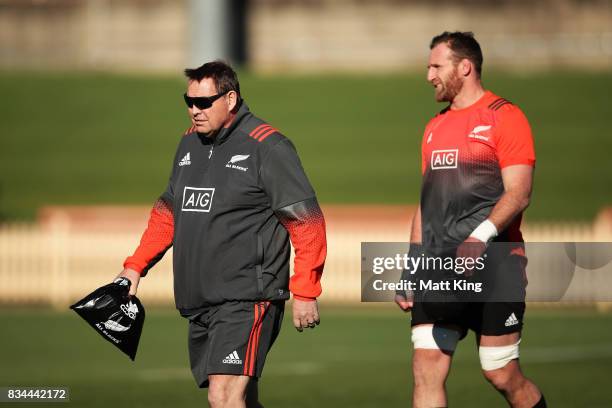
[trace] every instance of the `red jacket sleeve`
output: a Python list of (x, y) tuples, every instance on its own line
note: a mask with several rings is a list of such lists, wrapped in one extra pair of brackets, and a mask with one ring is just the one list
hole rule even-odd
[(305, 300), (313, 300), (321, 294), (322, 290), (320, 281), (323, 271), (327, 251), (325, 221), (321, 210), (315, 198), (311, 198), (282, 208), (276, 211), (277, 216), (288, 232), (295, 251), (294, 266), (294, 275), (290, 278), (289, 288), (296, 299)]
[(139, 245), (132, 256), (128, 257), (123, 264), (124, 268), (130, 268), (140, 273), (144, 277), (148, 270), (158, 262), (172, 245), (174, 232), (174, 219), (171, 205), (160, 198), (156, 202), (151, 211), (147, 227), (143, 234)]

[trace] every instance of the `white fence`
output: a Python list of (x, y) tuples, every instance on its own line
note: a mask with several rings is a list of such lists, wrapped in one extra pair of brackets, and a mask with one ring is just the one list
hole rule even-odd
[[(136, 246), (140, 237), (141, 230), (117, 232), (75, 229), (67, 221), (60, 220), (43, 226), (17, 223), (0, 225), (0, 304), (51, 304), (62, 309), (95, 288), (112, 280), (121, 269), (123, 260)], [(328, 258), (323, 279), (324, 293), (321, 299), (331, 301), (359, 301), (361, 281), (361, 242), (402, 242), (408, 240), (409, 223), (405, 222), (356, 222), (336, 221), (332, 216), (328, 221)], [(533, 225), (523, 228), (527, 241), (556, 242), (575, 242), (612, 241), (612, 234), (596, 230), (591, 224), (563, 224)], [(173, 298), (171, 255), (171, 249), (159, 264), (140, 282), (139, 295), (146, 303), (171, 303)]]

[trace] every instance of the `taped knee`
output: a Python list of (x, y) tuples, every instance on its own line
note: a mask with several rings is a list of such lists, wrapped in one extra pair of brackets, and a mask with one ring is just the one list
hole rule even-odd
[(488, 371), (502, 368), (508, 364), (512, 360), (519, 358), (519, 348), (520, 338), (517, 343), (505, 346), (479, 346), (479, 354), (482, 370)]
[(459, 331), (447, 328), (430, 325), (425, 326), (417, 326), (412, 328), (412, 341), (415, 349), (437, 349), (449, 352), (453, 352), (456, 348), (458, 342), (461, 336)]

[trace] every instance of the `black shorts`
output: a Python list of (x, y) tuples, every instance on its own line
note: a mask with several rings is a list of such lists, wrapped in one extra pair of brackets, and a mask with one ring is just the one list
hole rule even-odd
[(432, 318), (427, 303), (415, 302), (412, 312), (411, 326), (423, 324), (447, 324), (458, 326), (462, 329), (462, 339), (466, 335), (468, 330), (472, 330), (478, 334), (490, 336), (498, 336), (522, 331), (525, 308), (525, 302), (479, 302), (457, 303), (448, 303), (443, 307), (454, 308), (460, 308), (461, 312), (461, 316), (446, 319), (442, 318)]
[(271, 302), (267, 301), (251, 302), (240, 302), (236, 301), (210, 307), (197, 315), (188, 317), (189, 321), (189, 334), (188, 338), (190, 362), (193, 375), (199, 387), (204, 388), (208, 387), (208, 376), (213, 374), (243, 375), (257, 378), (261, 376), (267, 354), (279, 333), (284, 313), (284, 301)]
[(487, 293), (483, 293), (482, 301), (478, 301), (478, 297), (470, 298), (469, 301), (431, 302), (418, 300), (429, 298), (419, 293), (415, 293), (415, 302), (412, 311), (412, 326), (423, 324), (446, 324), (458, 326), (463, 329), (462, 338), (466, 335), (468, 330), (472, 330), (478, 334), (496, 336), (522, 331), (525, 308), (525, 292), (524, 273), (527, 259), (518, 255), (504, 256), (496, 256), (495, 260), (479, 279), (477, 275), (473, 280), (480, 280), (491, 289)]

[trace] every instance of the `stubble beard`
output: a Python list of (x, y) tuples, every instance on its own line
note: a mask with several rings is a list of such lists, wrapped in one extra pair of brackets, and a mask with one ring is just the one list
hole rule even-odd
[(442, 87), (439, 92), (436, 88), (436, 93), (435, 97), (437, 102), (447, 102), (451, 103), (461, 90), (463, 85), (463, 81), (459, 76), (458, 71), (455, 69), (449, 76), (447, 80), (442, 82)]

